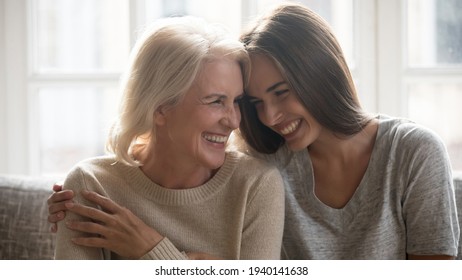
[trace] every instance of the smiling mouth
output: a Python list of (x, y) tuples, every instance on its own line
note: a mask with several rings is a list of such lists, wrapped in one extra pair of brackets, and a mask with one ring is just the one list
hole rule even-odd
[(213, 143), (223, 144), (227, 142), (228, 138), (228, 136), (220, 136), (216, 135), (204, 134), (203, 137), (206, 140)]
[(300, 119), (293, 121), (287, 125), (287, 126), (280, 130), (280, 133), (283, 135), (287, 135), (294, 132), (297, 128), (299, 125), (301, 121)]

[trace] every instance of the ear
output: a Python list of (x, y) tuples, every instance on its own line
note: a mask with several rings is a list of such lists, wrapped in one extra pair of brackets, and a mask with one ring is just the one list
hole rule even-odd
[(160, 126), (165, 125), (166, 121), (166, 115), (165, 108), (162, 106), (161, 105), (154, 113), (154, 122), (155, 124)]

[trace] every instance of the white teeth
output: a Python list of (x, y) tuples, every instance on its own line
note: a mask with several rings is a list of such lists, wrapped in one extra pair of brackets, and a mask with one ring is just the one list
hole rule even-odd
[(295, 131), (295, 130), (300, 122), (300, 120), (295, 120), (283, 129), (281, 131), (282, 134), (285, 135), (289, 134)]
[(211, 142), (218, 143), (225, 143), (227, 141), (228, 137), (224, 136), (208, 135), (204, 135), (204, 138), (209, 141)]

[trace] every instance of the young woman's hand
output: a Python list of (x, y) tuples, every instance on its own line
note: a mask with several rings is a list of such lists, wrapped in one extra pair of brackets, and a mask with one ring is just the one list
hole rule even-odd
[(118, 254), (123, 257), (131, 259), (139, 259), (157, 245), (163, 238), (156, 230), (148, 226), (128, 209), (119, 205), (108, 198), (100, 195), (94, 192), (82, 191), (82, 196), (86, 199), (100, 206), (102, 210), (68, 201), (64, 203), (66, 209), (81, 216), (91, 219), (91, 221), (69, 221), (65, 223), (69, 229), (95, 235), (91, 237), (81, 237), (72, 239), (73, 243), (83, 246), (105, 248)]
[(52, 224), (50, 229), (53, 233), (57, 232), (57, 222), (58, 222), (64, 219), (66, 210), (65, 203), (72, 202), (74, 195), (73, 190), (62, 190), (62, 183), (56, 183), (53, 187), (53, 194), (51, 194), (47, 201), (48, 207), (48, 222)]
[[(54, 192), (47, 200), (49, 213), (48, 220), (52, 224), (51, 229), (52, 233), (57, 231), (57, 222), (63, 220), (68, 209), (78, 214), (81, 213), (87, 213), (87, 215), (81, 215), (88, 217), (96, 215), (103, 216), (103, 211), (73, 203), (74, 193), (72, 190), (62, 190), (62, 184), (56, 183), (53, 187)], [(131, 245), (125, 244), (121, 244), (125, 241), (117, 241), (116, 233), (109, 239), (104, 241), (102, 237), (98, 238), (101, 240), (87, 240), (90, 238), (80, 238), (74, 241), (77, 244), (92, 247), (103, 247), (116, 252), (120, 255), (128, 257), (130, 254), (134, 258), (138, 258), (143, 255), (135, 257), (135, 255), (139, 255), (141, 253), (131, 253), (132, 248)], [(186, 254), (190, 260), (217, 260), (221, 258), (205, 253), (191, 252)], [(98, 227), (96, 223), (87, 222), (87, 225), (79, 225), (76, 221), (73, 225), (72, 222), (68, 227), (72, 229), (73, 226), (81, 228), (83, 232), (92, 232), (87, 228)], [(94, 196), (96, 200), (100, 197), (96, 193), (90, 194), (81, 193), (84, 197), (88, 196), (91, 201), (98, 203), (90, 198)], [(156, 231), (150, 228), (145, 228), (145, 232), (149, 232), (152, 230), (154, 236), (158, 235), (159, 241), (163, 238)], [(150, 250), (159, 242), (155, 240), (154, 245), (144, 246)], [(126, 211), (130, 212), (127, 216), (133, 216), (136, 221), (138, 219), (127, 209), (123, 210), (120, 212)], [(119, 233), (119, 238), (124, 239), (128, 235)], [(111, 204), (117, 207), (122, 208), (113, 202), (109, 200), (107, 204)], [(117, 246), (119, 247), (118, 252), (112, 248)], [(129, 233), (135, 229), (129, 227)], [(104, 242), (106, 247), (94, 244), (103, 244)], [(108, 198), (101, 197), (103, 201)], [(126, 252), (128, 246), (128, 255)], [(142, 249), (139, 251), (143, 251), (147, 249)], [(137, 243), (145, 243), (142, 241)], [(128, 237), (131, 241), (130, 235)]]

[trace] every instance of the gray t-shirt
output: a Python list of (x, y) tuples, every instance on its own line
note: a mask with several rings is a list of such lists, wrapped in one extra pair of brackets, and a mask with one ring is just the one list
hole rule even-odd
[(263, 156), (277, 165), (283, 177), (286, 190), (286, 215), (282, 257), (288, 259), (405, 259), (407, 254), (429, 255), (440, 254), (456, 256), (459, 239), (459, 232), (450, 162), (445, 148), (439, 137), (429, 130), (407, 120), (391, 118), (381, 115), (375, 144), (367, 170), (352, 198), (342, 209), (334, 209), (322, 203), (314, 194), (314, 181), (311, 161), (307, 150), (294, 153), (283, 147), (276, 154)]

